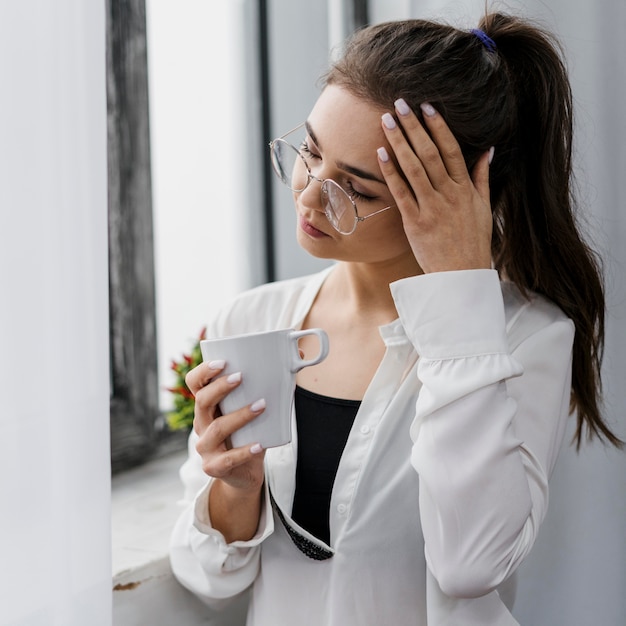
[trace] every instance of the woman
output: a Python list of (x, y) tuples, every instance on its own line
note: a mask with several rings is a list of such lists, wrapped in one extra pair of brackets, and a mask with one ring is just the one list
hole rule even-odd
[[(473, 32), (417, 20), (377, 25), (357, 33), (326, 77), (324, 89), (304, 125), (271, 143), (275, 172), (293, 190), (300, 245), (314, 256), (338, 261), (321, 274), (260, 287), (237, 298), (213, 324), (212, 335), (225, 335), (285, 327), (324, 327), (331, 341), (328, 359), (298, 374), (294, 416), (297, 435), (291, 445), (265, 451), (257, 445), (229, 450), (228, 435), (264, 411), (262, 400), (218, 419), (218, 402), (242, 381), (240, 376), (219, 377), (223, 363), (204, 363), (188, 375), (188, 384), (197, 399), (192, 449), (182, 476), (203, 487), (174, 530), (171, 556), (174, 572), (183, 584), (215, 607), (251, 588), (248, 625), (516, 624), (511, 614), (515, 570), (531, 548), (546, 512), (549, 479), (560, 447), (568, 414), (576, 411), (578, 445), (587, 434), (621, 445), (602, 419), (598, 407), (604, 307), (603, 288), (595, 260), (576, 229), (570, 192), (572, 123), (570, 87), (557, 47), (548, 35), (523, 20), (492, 13)], [(316, 346), (303, 343), (303, 351), (315, 353)]]

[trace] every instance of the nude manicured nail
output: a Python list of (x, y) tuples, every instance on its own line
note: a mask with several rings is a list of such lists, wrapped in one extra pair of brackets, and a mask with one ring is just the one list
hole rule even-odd
[(428, 103), (424, 103), (420, 105), (420, 107), (425, 116), (432, 117), (436, 114), (436, 112), (435, 108), (430, 104)]
[(394, 105), (396, 109), (399, 114), (404, 116), (409, 114), (410, 113), (410, 109), (406, 102), (403, 98), (400, 98), (395, 101)]
[(489, 150), (488, 157), (488, 162), (490, 166), (493, 160), (495, 151), (495, 147), (493, 145)]
[(233, 384), (237, 383), (241, 381), (241, 372), (235, 372), (237, 373), (230, 374), (227, 378), (227, 382), (231, 384)]
[(225, 360), (213, 360), (208, 363), (208, 365), (211, 369), (216, 370), (223, 369), (225, 365)]
[(389, 156), (385, 148), (381, 147), (377, 149), (377, 153), (380, 160), (385, 163), (389, 161)]
[(250, 452), (253, 454), (257, 454), (263, 451), (263, 449), (261, 445), (257, 443), (255, 444), (253, 444), (250, 448)]
[(387, 129), (392, 130), (396, 128), (396, 123), (393, 117), (390, 113), (386, 113), (382, 115), (382, 120), (384, 125)]
[(260, 411), (266, 407), (266, 403), (265, 399), (262, 398), (253, 403), (250, 407), (250, 409), (254, 412)]

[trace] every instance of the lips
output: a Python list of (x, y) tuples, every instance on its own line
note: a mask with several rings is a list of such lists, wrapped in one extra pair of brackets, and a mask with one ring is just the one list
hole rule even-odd
[(299, 223), (301, 230), (311, 237), (316, 238), (328, 237), (329, 235), (318, 229), (311, 224), (307, 219), (300, 215), (299, 218)]

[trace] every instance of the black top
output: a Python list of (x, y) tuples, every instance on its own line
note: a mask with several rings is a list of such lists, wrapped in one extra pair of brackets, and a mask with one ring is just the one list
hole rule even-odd
[(303, 528), (326, 543), (330, 543), (329, 512), (332, 489), (341, 456), (354, 420), (360, 405), (360, 401), (340, 399), (323, 396), (296, 386), (295, 397), (295, 409), (298, 437), (298, 448), (295, 491), (292, 518)]

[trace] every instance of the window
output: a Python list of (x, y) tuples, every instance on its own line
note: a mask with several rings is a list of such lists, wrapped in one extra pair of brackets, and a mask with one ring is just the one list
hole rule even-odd
[[(319, 93), (315, 82), (328, 63), (329, 19), (342, 32), (365, 20), (365, 1), (309, 4), (306, 0), (277, 0), (270, 5), (264, 0), (247, 0), (241, 3), (191, 0), (179, 3), (107, 1), (108, 120), (111, 365), (111, 453), (114, 472), (142, 462), (173, 437), (164, 427), (163, 410), (168, 408), (169, 362), (187, 350), (201, 328), (224, 300), (245, 287), (318, 269), (325, 264), (305, 256), (294, 240), (295, 219), (288, 194), (280, 193), (270, 172), (266, 145), (276, 132), (305, 117)], [(174, 441), (182, 445), (183, 436), (173, 436)], [(307, 29), (300, 27), (305, 16)]]

